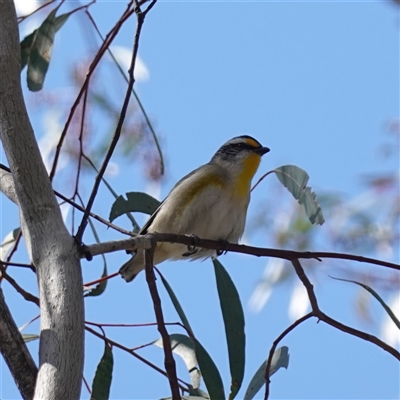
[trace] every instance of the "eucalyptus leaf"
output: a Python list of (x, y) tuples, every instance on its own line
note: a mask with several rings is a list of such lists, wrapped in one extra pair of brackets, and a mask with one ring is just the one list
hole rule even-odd
[(285, 186), (304, 209), (308, 218), (312, 224), (317, 224), (321, 225), (324, 223), (324, 219), (321, 207), (316, 199), (316, 195), (307, 184), (309, 180), (309, 175), (302, 169), (293, 165), (284, 165), (274, 170), (275, 173), (280, 182)]
[[(266, 359), (261, 365), (251, 380), (244, 397), (244, 400), (252, 400), (259, 391), (265, 384), (265, 373), (267, 361)], [(275, 351), (272, 358), (271, 362), (270, 373), (269, 375), (270, 377), (282, 367), (287, 369), (289, 362), (289, 355), (287, 346), (282, 346)]]
[(145, 193), (139, 192), (126, 192), (127, 200), (122, 195), (117, 198), (113, 204), (110, 213), (109, 218), (110, 222), (114, 221), (118, 217), (126, 213), (131, 212), (139, 212), (151, 215), (153, 214), (161, 203), (157, 200), (151, 196)]
[(93, 380), (92, 387), (91, 400), (108, 400), (109, 398), (110, 388), (112, 380), (112, 374), (114, 362), (113, 358), (112, 349), (105, 341), (105, 349), (102, 357), (97, 367), (95, 375)]
[(245, 323), (243, 309), (238, 292), (233, 282), (228, 273), (220, 262), (215, 259), (213, 261), (221, 309), (225, 327), (225, 331), (228, 349), (231, 378), (231, 392), (228, 399), (233, 399), (237, 394), (242, 384), (244, 375), (245, 361), (245, 334), (244, 327)]
[(397, 327), (399, 330), (400, 328), (400, 323), (399, 319), (398, 319), (390, 308), (378, 294), (377, 292), (367, 285), (357, 281), (340, 278), (336, 278), (331, 276), (331, 278), (336, 280), (353, 283), (358, 285), (362, 287), (375, 297), (379, 302), (385, 310)]
[(195, 345), (196, 355), (200, 369), (202, 375), (210, 398), (213, 399), (225, 399), (225, 394), (222, 379), (218, 369), (208, 353), (198, 340), (194, 338)]
[(21, 71), (27, 63), (28, 65), (27, 79), (28, 87), (31, 91), (38, 91), (42, 89), (44, 81), (49, 65), (51, 58), (55, 36), (56, 32), (61, 28), (68, 18), (70, 14), (64, 14), (56, 17), (57, 8), (56, 8), (50, 12), (50, 13), (40, 27), (31, 34), (26, 37), (21, 43)]
[[(206, 386), (211, 399), (224, 399), (225, 397), (223, 385), (221, 376), (214, 362), (208, 353), (198, 340), (194, 337), (195, 350), (197, 361)], [(186, 329), (193, 335), (193, 332), (186, 316), (176, 296), (171, 287), (162, 275), (160, 274), (161, 279), (182, 322)]]
[(182, 323), (187, 330), (192, 334), (193, 334), (190, 324), (181, 306), (179, 301), (176, 296), (173, 290), (169, 284), (164, 277), (161, 274), (159, 275), (164, 286), (166, 290), (169, 295), (172, 302), (177, 312)]
[(13, 247), (18, 236), (20, 232), (20, 228), (18, 227), (13, 230), (6, 235), (2, 242), (0, 246), (0, 260), (3, 260), (2, 261), (6, 258), (7, 254), (12, 247)]
[(22, 334), (22, 337), (25, 343), (32, 341), (37, 340), (41, 337), (40, 336), (36, 334)]

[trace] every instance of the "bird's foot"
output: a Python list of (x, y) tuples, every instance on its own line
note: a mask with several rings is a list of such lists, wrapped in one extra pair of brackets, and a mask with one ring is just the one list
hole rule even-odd
[(219, 243), (221, 244), (221, 249), (217, 250), (216, 251), (217, 256), (219, 256), (227, 253), (227, 248), (229, 244), (229, 242), (225, 239), (219, 239)]
[(188, 252), (187, 252), (181, 255), (184, 257), (187, 257), (194, 254), (198, 252), (198, 242), (199, 238), (197, 235), (191, 234), (187, 234), (189, 235), (184, 235), (191, 238), (193, 242), (193, 244), (189, 245), (187, 245)]

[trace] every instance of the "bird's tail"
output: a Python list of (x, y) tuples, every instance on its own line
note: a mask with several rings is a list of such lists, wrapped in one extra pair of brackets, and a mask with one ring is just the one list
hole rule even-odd
[(145, 269), (145, 265), (144, 250), (138, 250), (134, 256), (128, 261), (124, 264), (122, 266), (119, 271), (119, 272), (125, 281), (128, 282), (132, 281), (137, 275), (140, 272)]

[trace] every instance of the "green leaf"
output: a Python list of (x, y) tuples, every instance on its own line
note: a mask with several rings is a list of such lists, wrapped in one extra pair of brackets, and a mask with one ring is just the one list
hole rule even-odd
[(205, 385), (207, 389), (210, 399), (225, 399), (225, 394), (221, 376), (214, 362), (208, 353), (198, 340), (194, 338), (196, 354), (201, 373), (203, 377)]
[(24, 69), (28, 62), (32, 46), (37, 30), (34, 30), (30, 35), (26, 36), (20, 44), (21, 54), (21, 71)]
[[(94, 288), (90, 291), (91, 292), (86, 293), (84, 297), (95, 297), (101, 295), (105, 290), (107, 286), (108, 280), (103, 280)], [(91, 218), (88, 219), (88, 220), (94, 236), (97, 243), (101, 242)], [(103, 271), (101, 277), (102, 278), (106, 277), (108, 274), (106, 258), (104, 254), (102, 254), (103, 262)]]
[(149, 215), (153, 214), (161, 203), (157, 200), (151, 196), (145, 193), (139, 192), (130, 192), (126, 193), (127, 199), (126, 201), (123, 196), (119, 196), (113, 204), (111, 210), (109, 218), (110, 222), (114, 221), (118, 217), (126, 213), (131, 212), (141, 212)]
[(159, 275), (164, 286), (166, 290), (169, 295), (172, 302), (177, 312), (182, 323), (189, 333), (193, 335), (193, 332), (188, 320), (173, 290), (169, 284), (164, 277), (160, 274)]
[(23, 341), (27, 343), (28, 342), (36, 340), (40, 338), (40, 336), (36, 334), (22, 334)]
[[(193, 389), (198, 389), (200, 385), (200, 372), (197, 368), (197, 360), (195, 352), (195, 348), (193, 340), (186, 335), (180, 334), (172, 334), (168, 336), (170, 336), (172, 351), (183, 359), (188, 370), (191, 378), (191, 382)], [(153, 344), (159, 347), (163, 348), (163, 342), (162, 337), (153, 342)]]
[(231, 383), (231, 391), (229, 399), (233, 399), (237, 394), (242, 384), (244, 375), (245, 359), (245, 333), (244, 329), (245, 323), (243, 310), (239, 295), (233, 282), (226, 270), (219, 261), (215, 259), (213, 261), (219, 297), (225, 328), (229, 357), (230, 370), (232, 382)]
[(18, 227), (13, 230), (6, 235), (2, 242), (0, 246), (0, 260), (4, 260), (6, 257), (9, 250), (13, 247), (18, 236), (20, 232), (20, 228)]
[(27, 76), (28, 88), (32, 91), (38, 91), (42, 89), (44, 81), (49, 65), (51, 58), (55, 36), (56, 32), (61, 28), (68, 18), (70, 14), (65, 14), (55, 17), (58, 8), (52, 10), (40, 27), (30, 35), (27, 36), (21, 43), (21, 71), (27, 63), (28, 65), (28, 71)]
[(112, 348), (105, 341), (105, 348), (104, 353), (97, 367), (94, 379), (93, 378), (92, 389), (91, 400), (108, 400), (109, 398), (110, 388), (112, 379), (113, 363), (114, 365), (113, 359)]
[(278, 179), (290, 192), (299, 203), (305, 210), (307, 216), (312, 224), (317, 224), (322, 225), (324, 221), (322, 210), (319, 204), (316, 200), (316, 195), (307, 184), (310, 176), (302, 169), (293, 165), (285, 165), (274, 170)]
[[(197, 339), (193, 338), (197, 361), (206, 386), (211, 399), (225, 399), (224, 389), (221, 376), (215, 364), (205, 349)], [(183, 325), (193, 336), (193, 332), (186, 316), (178, 300), (171, 287), (162, 275), (159, 274), (164, 285), (179, 316)]]
[(393, 321), (399, 330), (400, 328), (400, 322), (393, 312), (390, 308), (378, 294), (378, 293), (373, 290), (372, 288), (365, 284), (352, 280), (345, 279), (341, 278), (337, 278), (330, 276), (333, 279), (341, 281), (353, 283), (358, 285), (362, 287), (375, 297), (379, 302)]
[[(267, 361), (266, 359), (261, 365), (251, 380), (244, 397), (244, 400), (252, 400), (255, 396), (264, 385), (265, 383), (265, 373)], [(270, 373), (269, 376), (271, 377), (276, 371), (282, 367), (287, 369), (289, 362), (289, 355), (287, 346), (282, 346), (275, 351), (271, 361)]]

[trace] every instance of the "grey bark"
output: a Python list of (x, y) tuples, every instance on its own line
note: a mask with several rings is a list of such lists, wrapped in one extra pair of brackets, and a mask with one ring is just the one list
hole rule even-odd
[(0, 136), (14, 180), (15, 192), (25, 226), (24, 237), (30, 257), (37, 270), (41, 309), (41, 328), (39, 352), (39, 368), (34, 399), (79, 399), (80, 395), (83, 365), (84, 323), (84, 314), (82, 290), (82, 279), (78, 252), (74, 241), (65, 226), (37, 145), (24, 103), (20, 80), (20, 54), (18, 30), (14, 5), (12, 0), (1, 0), (0, 5), (0, 111)]
[(13, 319), (9, 309), (5, 301), (1, 287), (0, 289), (0, 351), (4, 358), (12, 374), (16, 384), (22, 396), (25, 400), (32, 399), (34, 392), (36, 378), (38, 370), (16, 325)]

